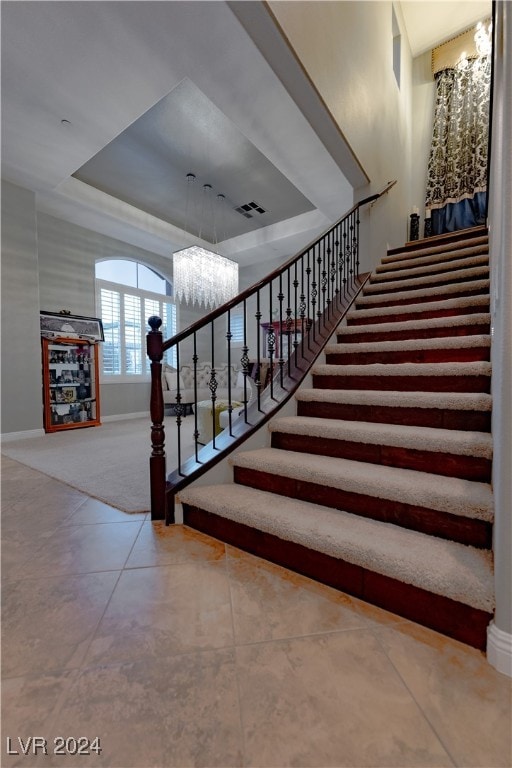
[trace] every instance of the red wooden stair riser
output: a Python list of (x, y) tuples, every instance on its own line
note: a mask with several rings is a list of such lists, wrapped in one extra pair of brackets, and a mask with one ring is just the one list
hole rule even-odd
[(319, 400), (317, 401), (298, 401), (297, 415), (331, 419), (337, 419), (394, 424), (408, 426), (430, 427), (434, 428), (490, 432), (491, 428), (491, 413), (487, 411), (456, 409), (428, 408), (374, 405), (358, 405), (338, 403), (333, 403)]

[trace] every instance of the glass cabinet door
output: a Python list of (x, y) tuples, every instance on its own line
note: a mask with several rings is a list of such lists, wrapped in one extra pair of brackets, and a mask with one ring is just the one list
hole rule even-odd
[(43, 394), (45, 431), (49, 432), (79, 427), (100, 425), (97, 346), (86, 341), (60, 338), (56, 339), (43, 338)]

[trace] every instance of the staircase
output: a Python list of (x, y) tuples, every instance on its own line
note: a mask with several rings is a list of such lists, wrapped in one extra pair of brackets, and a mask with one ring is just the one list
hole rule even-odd
[(478, 648), (485, 649), (487, 626), (492, 618), (494, 603), (491, 544), (492, 540), (493, 504), (490, 484), (492, 452), (491, 437), (489, 275), (487, 233), (482, 229), (418, 242), (388, 253), (374, 273), (337, 335), (337, 342), (325, 347), (325, 363), (313, 366), (313, 388), (297, 391), (297, 416), (276, 418), (270, 423), (271, 447), (238, 453), (233, 457), (234, 484), (189, 488), (180, 493), (186, 524)]

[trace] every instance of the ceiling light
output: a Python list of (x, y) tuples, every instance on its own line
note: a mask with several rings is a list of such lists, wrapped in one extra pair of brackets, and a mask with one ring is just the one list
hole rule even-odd
[[(200, 246), (195, 245), (173, 253), (173, 271), (174, 293), (176, 299), (194, 305), (203, 306), (207, 309), (212, 309), (228, 301), (238, 293), (238, 264), (233, 261)], [(191, 186), (195, 180), (195, 174), (187, 174), (187, 219), (186, 228), (188, 229), (188, 215), (190, 200)], [(211, 185), (205, 184), (203, 188), (204, 203), (210, 202)], [(200, 218), (205, 219), (207, 205), (203, 204), (203, 208)], [(212, 208), (214, 238), (215, 236), (215, 216)], [(203, 221), (199, 221), (199, 236), (200, 238)], [(224, 195), (217, 195), (218, 199), (224, 199)]]
[(173, 253), (174, 293), (177, 300), (182, 301), (212, 309), (228, 301), (238, 293), (238, 264), (216, 253), (198, 246), (193, 246)]

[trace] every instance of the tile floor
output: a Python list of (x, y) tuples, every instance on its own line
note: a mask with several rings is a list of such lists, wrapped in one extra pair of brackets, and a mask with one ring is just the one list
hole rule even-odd
[[(186, 528), (152, 524), (144, 514), (127, 515), (8, 458), (2, 460), (3, 613), (2, 766), (150, 767), (185, 766), (350, 766), (405, 766), (511, 768), (511, 681), (491, 668), (479, 652)], [(48, 755), (35, 748), (30, 736), (46, 739)], [(93, 738), (100, 738), (101, 753), (84, 754)], [(68, 755), (54, 755), (60, 736)]]

